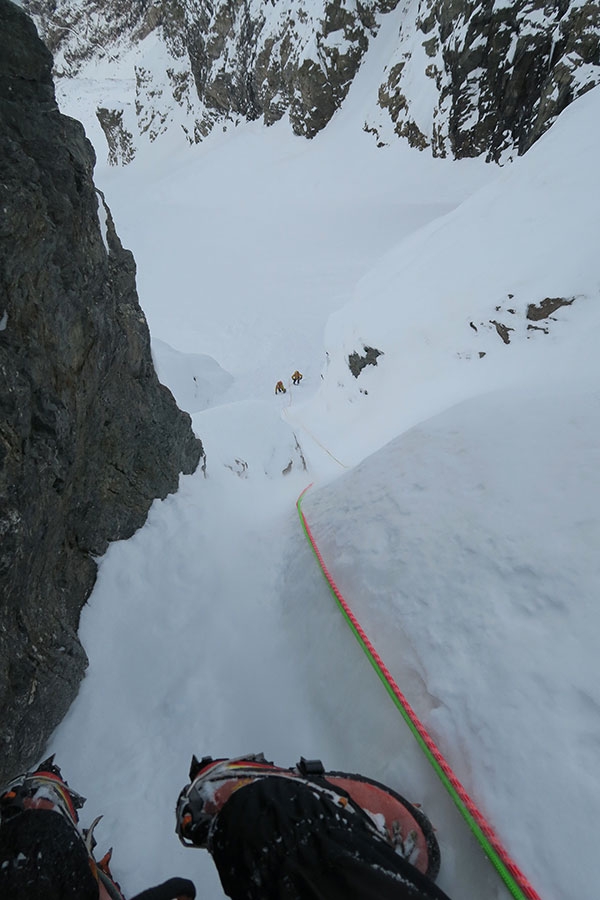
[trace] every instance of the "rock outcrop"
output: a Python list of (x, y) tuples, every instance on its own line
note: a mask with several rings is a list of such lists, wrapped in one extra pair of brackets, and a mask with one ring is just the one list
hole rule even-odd
[[(118, 0), (74, 7), (68, 0), (25, 0), (24, 7), (38, 20), (49, 49), (57, 55), (57, 70), (67, 77), (75, 77), (89, 59), (99, 56), (119, 63), (125, 46), (135, 46), (153, 34), (163, 43), (171, 61), (160, 70), (134, 61), (135, 95), (135, 118), (131, 106), (113, 110), (113, 117), (125, 114), (124, 127), (153, 139), (173, 123), (172, 107), (183, 109), (188, 122), (178, 120), (191, 142), (203, 139), (218, 123), (262, 118), (268, 126), (287, 114), (294, 133), (311, 138), (325, 126), (343, 101), (377, 27), (376, 13), (396, 7), (398, 0), (345, 0), (325, 1), (321, 8), (306, 2), (264, 4), (261, 0), (187, 0), (171, 0), (135, 7)], [(105, 127), (106, 108), (101, 123), (110, 147), (114, 137)]]
[[(295, 133), (310, 138), (326, 126), (347, 95), (350, 85), (382, 25), (397, 36), (384, 44), (384, 55), (377, 56), (381, 87), (373, 95), (364, 126), (382, 146), (400, 137), (438, 156), (481, 156), (497, 161), (526, 151), (571, 101), (600, 82), (600, 7), (595, 0), (409, 0), (323, 0), (319, 3), (294, 0), (163, 0), (133, 5), (122, 0), (90, 0), (84, 5), (67, 0), (23, 0), (25, 7), (36, 17), (49, 48), (56, 53), (58, 75), (67, 80), (85, 72), (86, 62), (103, 60), (106, 91), (99, 84), (98, 111), (113, 162), (127, 164), (141, 141), (152, 140), (168, 129), (180, 128), (190, 142), (202, 140), (214, 127), (261, 118), (268, 126), (286, 115)], [(119, 79), (123, 91), (115, 102), (114, 79)]]
[(159, 383), (152, 364), (148, 328), (137, 299), (134, 262), (117, 237), (111, 215), (93, 182), (94, 152), (79, 123), (58, 113), (51, 74), (52, 59), (28, 15), (8, 0), (0, 0), (0, 706), (2, 726), (0, 742), (0, 780), (32, 762), (74, 698), (87, 661), (77, 636), (80, 613), (96, 578), (96, 558), (104, 553), (109, 541), (128, 537), (144, 522), (152, 501), (177, 489), (180, 472), (192, 473), (202, 454), (202, 445), (192, 432), (189, 416), (178, 409), (169, 391)]
[[(401, 26), (400, 42), (379, 93), (379, 105), (387, 111), (396, 133), (421, 149), (430, 147), (435, 155), (461, 157), (485, 156), (495, 162), (507, 155), (525, 153), (573, 100), (600, 82), (600, 7), (592, 0), (563, 0), (556, 3), (538, 0), (422, 0), (411, 4), (412, 13)], [(424, 89), (415, 95), (414, 84), (420, 83)]]

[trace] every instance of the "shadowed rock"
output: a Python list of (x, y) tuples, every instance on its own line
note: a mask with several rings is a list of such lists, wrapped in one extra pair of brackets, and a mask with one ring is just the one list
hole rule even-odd
[(376, 366), (378, 357), (384, 354), (381, 351), (375, 348), (365, 346), (363, 356), (356, 352), (349, 355), (348, 361), (348, 365), (352, 374), (357, 378), (363, 369), (368, 365)]
[(152, 364), (148, 328), (136, 294), (134, 257), (120, 245), (109, 211), (93, 185), (94, 153), (79, 123), (58, 113), (51, 75), (52, 59), (27, 15), (8, 0), (0, 0), (0, 715), (0, 781), (33, 762), (74, 697), (88, 661), (77, 637), (80, 612), (95, 583), (97, 557), (104, 553), (110, 541), (128, 537), (143, 524), (152, 501), (177, 489), (180, 472), (192, 473), (201, 458), (202, 446), (192, 433), (189, 416), (179, 411), (169, 391), (159, 383)]
[(529, 304), (527, 308), (526, 318), (531, 321), (538, 321), (546, 318), (563, 306), (568, 306), (573, 303), (575, 298), (568, 299), (564, 298), (546, 298), (538, 304)]

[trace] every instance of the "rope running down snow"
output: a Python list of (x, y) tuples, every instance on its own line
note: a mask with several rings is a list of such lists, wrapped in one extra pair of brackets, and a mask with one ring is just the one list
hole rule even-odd
[(302, 499), (312, 485), (308, 485), (300, 495), (297, 502), (297, 508), (303, 529), (326, 580), (348, 624), (376, 672), (459, 811), (515, 900), (541, 900), (539, 895), (504, 848), (491, 827), (469, 796), (404, 696), (339, 590), (326, 565), (302, 510)]
[[(339, 460), (314, 434), (305, 424), (301, 424), (301, 427), (323, 451), (336, 463), (342, 468), (347, 470), (352, 467)], [(286, 408), (282, 408), (282, 417), (289, 422)]]

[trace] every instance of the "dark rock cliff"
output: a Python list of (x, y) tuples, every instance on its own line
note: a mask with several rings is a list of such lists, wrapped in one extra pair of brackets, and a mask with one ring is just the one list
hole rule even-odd
[(92, 589), (96, 575), (96, 557), (104, 553), (109, 541), (128, 537), (144, 523), (151, 501), (177, 489), (179, 474), (194, 472), (203, 451), (192, 432), (189, 417), (177, 408), (170, 392), (158, 382), (151, 359), (148, 329), (136, 295), (134, 258), (120, 244), (110, 214), (92, 181), (94, 155), (81, 124), (58, 113), (51, 75), (52, 59), (27, 15), (8, 0), (0, 0), (0, 737), (0, 780), (32, 762), (74, 698), (87, 661), (77, 636), (80, 611)]

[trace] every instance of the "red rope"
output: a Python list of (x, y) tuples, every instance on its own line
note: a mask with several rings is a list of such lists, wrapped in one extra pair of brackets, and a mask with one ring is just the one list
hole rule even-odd
[[(298, 511), (306, 534), (329, 586), (357, 636), (379, 672), (380, 676), (400, 706), (412, 730), (416, 734), (427, 755), (450, 792), (456, 804), (484, 848), (511, 892), (517, 898), (525, 897), (529, 900), (542, 900), (524, 874), (512, 859), (487, 821), (469, 796), (394, 680), (389, 670), (375, 649), (335, 582), (327, 567), (300, 505), (311, 484), (300, 495), (297, 505)], [(495, 860), (468, 819), (473, 820), (499, 859)], [(516, 885), (512, 885), (502, 870), (502, 866), (512, 877)]]

